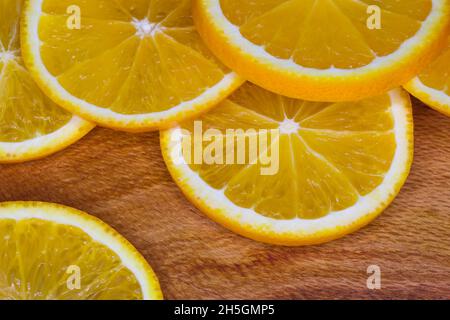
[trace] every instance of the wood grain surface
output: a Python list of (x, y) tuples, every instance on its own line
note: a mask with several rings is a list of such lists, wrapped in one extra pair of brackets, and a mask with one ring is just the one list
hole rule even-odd
[[(165, 297), (169, 299), (316, 299), (426, 298), (450, 299), (450, 119), (424, 106), (415, 99), (416, 153), (412, 173), (406, 185), (391, 207), (369, 226), (347, 237), (321, 246), (290, 248), (272, 246), (259, 243), (238, 236), (211, 221), (185, 199), (166, 170), (160, 153), (158, 133), (130, 134), (98, 128), (77, 144), (49, 158), (24, 164), (0, 166), (0, 201), (23, 200), (36, 200), (60, 203), (80, 209), (99, 217), (114, 227), (137, 247), (148, 260), (159, 277)], [(367, 267), (373, 264), (379, 265), (382, 272), (382, 290), (373, 291), (366, 289)]]

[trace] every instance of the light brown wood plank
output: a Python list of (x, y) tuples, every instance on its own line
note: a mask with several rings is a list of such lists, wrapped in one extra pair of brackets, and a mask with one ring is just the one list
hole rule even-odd
[[(99, 217), (114, 227), (134, 244), (145, 256), (158, 274), (166, 299), (197, 299), (228, 298), (233, 299), (372, 298), (450, 298), (450, 119), (424, 106), (415, 99), (416, 141), (416, 157), (412, 173), (404, 189), (390, 208), (369, 226), (345, 238), (320, 246), (296, 248), (276, 247), (258, 243), (238, 236), (211, 221), (188, 202), (177, 188), (166, 170), (160, 153), (157, 133), (133, 135), (97, 128), (84, 139), (66, 150), (46, 159), (25, 164), (0, 166), (0, 201), (33, 200), (56, 202), (77, 208)], [(366, 267), (372, 264), (378, 264), (382, 270), (382, 291), (369, 291), (366, 287)]]

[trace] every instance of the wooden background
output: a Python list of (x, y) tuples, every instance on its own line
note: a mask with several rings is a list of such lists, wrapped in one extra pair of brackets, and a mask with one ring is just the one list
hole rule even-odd
[[(97, 128), (81, 141), (66, 150), (46, 159), (25, 164), (0, 166), (0, 201), (21, 200), (36, 200), (60, 203), (80, 209), (99, 217), (114, 227), (135, 245), (149, 261), (159, 277), (165, 297), (171, 299), (268, 299), (415, 298), (450, 299), (450, 120), (415, 100), (416, 140), (415, 164), (407, 184), (391, 207), (368, 227), (342, 239), (321, 246), (293, 248), (277, 247), (258, 243), (238, 236), (211, 221), (188, 202), (177, 188), (165, 168), (159, 149), (158, 133), (130, 134)], [(382, 291), (369, 291), (366, 286), (366, 268), (372, 264), (380, 265), (382, 273)]]

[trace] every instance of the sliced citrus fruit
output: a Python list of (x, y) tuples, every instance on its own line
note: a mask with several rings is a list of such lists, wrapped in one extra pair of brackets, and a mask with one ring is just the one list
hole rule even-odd
[(447, 42), (447, 46), (440, 56), (415, 78), (404, 86), (413, 95), (431, 107), (449, 116), (450, 116), (450, 36)]
[[(189, 199), (214, 220), (242, 235), (265, 242), (284, 245), (302, 245), (322, 243), (338, 238), (367, 224), (384, 210), (399, 192), (408, 175), (413, 157), (413, 126), (410, 97), (404, 90), (397, 89), (383, 95), (356, 102), (323, 103), (303, 101), (280, 96), (250, 84), (246, 84), (213, 110), (194, 121), (184, 122), (178, 127), (163, 132), (161, 136), (162, 151), (167, 165), (174, 179)], [(275, 131), (269, 139), (268, 134), (269, 129)]]
[(60, 150), (81, 138), (92, 129), (93, 125), (71, 114), (58, 106), (44, 95), (25, 68), (21, 57), (19, 33), (19, 21), (22, 5), (22, 0), (0, 1), (0, 146), (0, 163), (19, 162), (43, 157)]
[(11, 202), (0, 204), (0, 280), (0, 299), (29, 300), (120, 300), (163, 299), (158, 281), (150, 266), (133, 246), (113, 229), (98, 219), (77, 210), (59, 205), (36, 202)]
[(175, 122), (198, 114), (215, 105), (242, 84), (242, 80), (213, 57), (203, 44), (193, 25), (190, 0), (169, 1), (129, 0), (106, 1), (102, 0), (32, 0), (27, 2), (22, 27), (22, 42), (25, 62), (44, 91), (55, 101), (70, 111), (103, 126), (130, 131), (144, 131), (170, 126)]
[(194, 0), (194, 20), (202, 37), (211, 50), (229, 67), (249, 80), (271, 91), (295, 98), (318, 101), (351, 101), (382, 94), (409, 81), (432, 59), (443, 46), (450, 21), (450, 2), (446, 0), (421, 0), (409, 1), (387, 0), (368, 1), (330, 0), (266, 0), (262, 1), (244, 0)]

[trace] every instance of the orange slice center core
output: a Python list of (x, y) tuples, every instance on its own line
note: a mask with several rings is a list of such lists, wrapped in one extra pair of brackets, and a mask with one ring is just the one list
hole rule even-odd
[(133, 19), (132, 23), (133, 25), (136, 29), (136, 35), (140, 38), (142, 39), (146, 37), (151, 37), (155, 35), (155, 33), (159, 31), (159, 27), (158, 24), (150, 22), (147, 17), (146, 18), (141, 20), (135, 19)]
[(18, 51), (0, 51), (0, 62), (5, 63), (5, 64), (8, 62), (16, 59), (18, 55)]
[(297, 133), (300, 128), (300, 124), (292, 119), (290, 119), (286, 118), (283, 122), (280, 123), (279, 128), (281, 134), (292, 134)]

